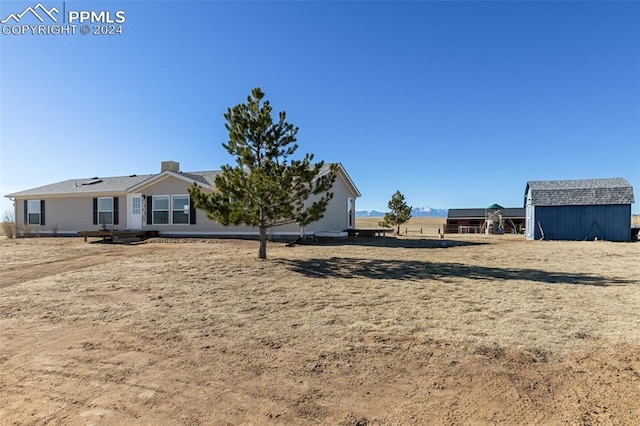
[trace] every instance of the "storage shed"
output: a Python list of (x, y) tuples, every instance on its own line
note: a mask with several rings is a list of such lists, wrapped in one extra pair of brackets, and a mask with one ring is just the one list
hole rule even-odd
[(633, 187), (624, 178), (536, 181), (528, 181), (525, 192), (526, 239), (569, 240), (590, 240), (599, 239), (613, 241), (629, 241), (631, 237), (631, 205), (634, 201)]

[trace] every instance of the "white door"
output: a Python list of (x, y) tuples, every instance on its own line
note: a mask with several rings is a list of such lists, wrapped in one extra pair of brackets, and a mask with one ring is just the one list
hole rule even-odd
[(133, 230), (138, 230), (142, 229), (142, 203), (141, 194), (128, 194), (127, 199), (128, 197), (128, 229)]
[(355, 226), (355, 218), (354, 203), (354, 199), (348, 196), (347, 201), (347, 229), (353, 229)]

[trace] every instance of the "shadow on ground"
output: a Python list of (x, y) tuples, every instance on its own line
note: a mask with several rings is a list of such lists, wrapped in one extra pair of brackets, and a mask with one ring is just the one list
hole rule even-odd
[(435, 248), (443, 248), (467, 246), (482, 245), (487, 244), (482, 242), (462, 241), (458, 241), (442, 239), (429, 239), (421, 238), (417, 239), (413, 238), (409, 239), (405, 239), (393, 237), (378, 237), (374, 238), (364, 237), (351, 237), (347, 238), (325, 239), (314, 242), (299, 241), (293, 244), (325, 246), (341, 246), (352, 245), (391, 248), (418, 248), (422, 249)]
[(369, 259), (332, 257), (325, 259), (291, 260), (279, 260), (292, 271), (313, 278), (339, 278), (343, 279), (358, 278), (381, 279), (418, 280), (428, 279), (432, 280), (449, 281), (453, 278), (464, 278), (474, 280), (518, 280), (545, 283), (582, 285), (603, 286), (638, 284), (636, 280), (619, 279), (590, 275), (554, 272), (532, 269), (509, 269), (479, 266), (473, 266), (456, 263), (438, 263), (414, 261)]

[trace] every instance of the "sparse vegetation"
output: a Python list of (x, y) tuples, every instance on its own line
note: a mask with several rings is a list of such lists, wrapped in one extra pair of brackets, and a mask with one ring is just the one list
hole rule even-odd
[(2, 230), (5, 236), (9, 238), (16, 238), (16, 229), (15, 216), (13, 210), (8, 210), (3, 213), (1, 220), (2, 222)]
[(34, 227), (28, 224), (24, 224), (19, 226), (22, 230), (22, 236), (26, 238), (39, 237), (39, 233), (38, 230), (34, 229)]
[(46, 418), (48, 422), (135, 424), (223, 423), (338, 424), (587, 424), (639, 424), (640, 415), (638, 380), (640, 372), (640, 280), (632, 267), (638, 258), (636, 243), (527, 241), (520, 235), (452, 235), (444, 241), (435, 237), (435, 219), (429, 228), (434, 237), (391, 237), (291, 247), (276, 243), (270, 246), (270, 263), (247, 260), (256, 242), (225, 240), (166, 244), (154, 241), (134, 246), (87, 244), (78, 239), (0, 240), (0, 364), (0, 417), (8, 424), (33, 423), (33, 418)]

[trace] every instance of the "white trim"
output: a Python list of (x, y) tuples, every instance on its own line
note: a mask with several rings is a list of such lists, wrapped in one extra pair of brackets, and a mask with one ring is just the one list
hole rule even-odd
[(337, 163), (339, 168), (342, 172), (344, 176), (343, 176), (347, 184), (351, 186), (354, 191), (355, 195), (355, 197), (353, 198), (361, 197), (361, 194), (359, 190), (352, 179), (351, 178), (344, 167), (343, 167), (341, 163)]
[[(328, 166), (332, 164), (336, 165), (338, 173), (342, 179), (352, 191), (354, 195), (354, 198), (361, 197), (361, 194), (357, 187), (344, 168), (341, 163), (330, 163)], [(320, 172), (316, 177), (316, 179), (329, 173), (329, 167), (325, 170)]]

